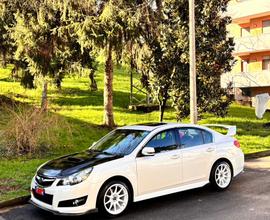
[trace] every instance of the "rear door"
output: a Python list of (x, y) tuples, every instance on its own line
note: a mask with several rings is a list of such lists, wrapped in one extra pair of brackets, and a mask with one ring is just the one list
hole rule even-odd
[(211, 133), (205, 130), (197, 128), (191, 127), (182, 127), (184, 128), (179, 128), (177, 134), (181, 144), (182, 154), (182, 182), (187, 184), (192, 183), (208, 180), (211, 168), (212, 162), (215, 156), (215, 152), (216, 150), (215, 146), (213, 142), (213, 138)]

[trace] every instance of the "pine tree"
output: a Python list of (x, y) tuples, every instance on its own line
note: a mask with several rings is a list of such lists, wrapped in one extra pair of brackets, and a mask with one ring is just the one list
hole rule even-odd
[(39, 1), (25, 0), (28, 4), (25, 10), (18, 10), (15, 16), (16, 23), (12, 30), (12, 37), (16, 46), (16, 51), (14, 56), (16, 60), (20, 60), (27, 63), (27, 71), (37, 77), (41, 77), (43, 81), (43, 86), (41, 102), (41, 107), (45, 110), (47, 109), (48, 101), (47, 102), (48, 80), (53, 79), (63, 73), (66, 58), (69, 56), (69, 52), (66, 48), (65, 33), (65, 25), (61, 21), (61, 12), (55, 5), (55, 1)]
[(17, 11), (13, 3), (17, 2), (15, 1), (0, 0), (0, 50), (2, 61), (2, 66), (5, 68), (7, 64), (8, 60), (7, 61), (8, 56), (11, 56), (14, 50), (14, 48), (12, 40), (10, 36), (10, 29), (14, 24), (14, 18), (13, 13)]
[(81, 44), (85, 47), (92, 45), (100, 50), (104, 50), (106, 58), (105, 64), (104, 85), (104, 125), (111, 127), (115, 126), (113, 110), (113, 78), (114, 54), (121, 54), (127, 42), (135, 35), (134, 31), (136, 28), (138, 20), (136, 18), (136, 11), (135, 9), (136, 1), (112, 0), (104, 1), (100, 0), (97, 5), (97, 9), (94, 14), (88, 16), (79, 27), (78, 33)]
[[(88, 70), (89, 74), (89, 79), (90, 81), (89, 86), (91, 91), (97, 91), (97, 84), (95, 78), (95, 72), (97, 69), (97, 64), (96, 57), (97, 52), (94, 48), (92, 42), (88, 43), (83, 42), (83, 43), (79, 41), (78, 35), (80, 35), (80, 31), (81, 23), (82, 25), (87, 17), (95, 16), (96, 10), (96, 2), (93, 0), (80, 0), (82, 1), (70, 0), (62, 1), (58, 0), (53, 2), (54, 9), (58, 9), (61, 13), (60, 17), (61, 21), (64, 26), (59, 29), (61, 36), (64, 40), (65, 44), (65, 49), (67, 56), (65, 56), (65, 69), (71, 71), (75, 69), (81, 69)], [(93, 22), (91, 22), (91, 26), (95, 26)], [(62, 80), (58, 80), (59, 84)]]

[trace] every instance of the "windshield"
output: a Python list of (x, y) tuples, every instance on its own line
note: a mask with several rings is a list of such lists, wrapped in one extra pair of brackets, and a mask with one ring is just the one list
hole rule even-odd
[(110, 133), (98, 142), (92, 147), (91, 146), (90, 150), (98, 151), (110, 154), (117, 155), (127, 155), (131, 153), (141, 142), (149, 133), (148, 131), (137, 130), (117, 129)]

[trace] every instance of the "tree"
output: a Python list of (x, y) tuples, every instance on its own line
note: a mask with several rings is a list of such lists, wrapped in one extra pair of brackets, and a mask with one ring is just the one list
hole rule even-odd
[(15, 1), (0, 0), (0, 49), (2, 60), (2, 66), (5, 68), (7, 64), (7, 57), (11, 55), (14, 50), (13, 42), (10, 36), (10, 29), (14, 24), (14, 18), (13, 13), (16, 12), (16, 6), (14, 6)]
[(34, 86), (33, 82), (35, 77), (27, 70), (27, 64), (25, 61), (13, 59), (13, 54), (16, 50), (16, 45), (13, 40), (11, 36), (12, 32), (12, 28), (16, 25), (16, 20), (14, 15), (18, 12), (21, 13), (28, 13), (29, 5), (31, 5), (31, 1), (9, 0), (1, 0), (0, 3), (0, 50), (2, 54), (2, 67), (6, 67), (7, 62), (11, 63), (14, 66), (12, 70), (11, 77), (16, 80), (20, 80), (23, 87), (32, 89)]
[(5, 69), (7, 62), (14, 64), (14, 66), (12, 70), (11, 77), (16, 80), (21, 79), (21, 85), (27, 88), (34, 88), (32, 75), (24, 68), (27, 67), (27, 63), (23, 61), (19, 60), (13, 60), (13, 54), (16, 49), (16, 46), (11, 36), (12, 29), (16, 23), (15, 17), (14, 15), (17, 11), (21, 12), (28, 9), (27, 8), (29, 2), (23, 2), (19, 0), (1, 0), (0, 3), (0, 49), (2, 56), (2, 65)]
[[(210, 0), (206, 1), (196, 1), (196, 36), (197, 72), (198, 76), (197, 81), (198, 88), (197, 92), (198, 96), (197, 100), (199, 113), (210, 112), (223, 117), (227, 112), (231, 99), (226, 90), (221, 88), (220, 83), (220, 78), (221, 74), (230, 71), (234, 59), (232, 55), (234, 47), (233, 39), (227, 38), (226, 26), (230, 23), (231, 19), (221, 14), (227, 9), (228, 0)], [(187, 102), (190, 97), (182, 92), (178, 93), (177, 89), (185, 85), (185, 83), (176, 80), (174, 93), (175, 100), (174, 104), (178, 110), (177, 113), (179, 119), (188, 116), (189, 106), (180, 104), (179, 100)], [(178, 25), (179, 29), (173, 32), (176, 36), (179, 30), (188, 30), (187, 23), (188, 19), (186, 16), (188, 9), (183, 0), (179, 6), (179, 1), (175, 6), (175, 10), (167, 15), (175, 15), (183, 18), (183, 24), (176, 22), (171, 26), (174, 30)], [(187, 66), (189, 62), (186, 51), (181, 55), (183, 68), (188, 68)], [(179, 41), (182, 48), (175, 49), (177, 51), (187, 47), (186, 43), (187, 36), (182, 36)], [(188, 81), (188, 77), (184, 78)]]
[(7, 63), (6, 58), (8, 51), (8, 43), (7, 38), (6, 40), (8, 34), (7, 31), (6, 26), (5, 28), (5, 23), (3, 19), (4, 18), (3, 15), (1, 15), (0, 20), (0, 50), (2, 54), (2, 65), (5, 69)]
[(32, 74), (43, 79), (43, 85), (41, 103), (41, 107), (46, 111), (48, 102), (47, 100), (48, 80), (49, 78), (53, 78), (62, 72), (65, 66), (65, 60), (69, 55), (66, 49), (66, 44), (64, 36), (65, 32), (64, 28), (65, 24), (61, 23), (61, 11), (55, 7), (55, 1), (34, 1), (28, 0), (28, 6), (27, 11), (17, 12), (15, 17), (16, 23), (12, 30), (12, 37), (16, 45), (15, 60), (21, 60), (27, 63), (27, 70)]
[(80, 26), (78, 32), (79, 36), (79, 40), (84, 47), (92, 45), (100, 50), (104, 50), (106, 58), (105, 64), (104, 85), (104, 125), (111, 127), (115, 126), (113, 111), (113, 65), (114, 67), (113, 58), (113, 54), (121, 54), (125, 44), (133, 37), (134, 31), (136, 28), (136, 22), (139, 21), (135, 19), (136, 11), (134, 11), (134, 6), (136, 5), (136, 1), (113, 0), (106, 1), (98, 1), (97, 10), (93, 15), (89, 15)]
[[(65, 25), (58, 30), (61, 32), (61, 36), (64, 40), (66, 53), (69, 56), (65, 56), (65, 69), (72, 71), (75, 69), (83, 69), (89, 71), (89, 79), (90, 81), (89, 86), (91, 91), (97, 91), (97, 84), (95, 78), (95, 72), (97, 69), (97, 64), (96, 57), (97, 51), (94, 50), (92, 41), (88, 44), (79, 41), (78, 33), (80, 32), (81, 23), (83, 24), (87, 16), (95, 16), (96, 12), (96, 0), (83, 0), (79, 1), (73, 0), (68, 1), (57, 1), (53, 2), (53, 7), (61, 12), (61, 17), (60, 15), (61, 23)], [(61, 84), (61, 74), (60, 77), (56, 78), (57, 85)], [(95, 24), (91, 22), (91, 27)], [(57, 2), (57, 4), (54, 3)]]
[(88, 75), (90, 81), (89, 86), (90, 90), (92, 91), (96, 91), (98, 90), (97, 83), (95, 79), (95, 73), (97, 69), (98, 63), (96, 60), (96, 53), (94, 49), (90, 47), (82, 48), (81, 47), (79, 43), (77, 41), (75, 35), (70, 41), (69, 47), (70, 49), (71, 54), (70, 59), (71, 64), (75, 65), (76, 68), (83, 68), (84, 70), (88, 70), (89, 74)]
[(33, 4), (31, 4), (37, 2), (34, 0), (28, 0), (24, 1), (18, 0), (0, 0), (0, 47), (2, 55), (3, 66), (5, 66), (8, 62), (12, 63), (16, 66), (15, 67), (14, 71), (20, 69), (18, 68), (23, 67), (25, 66), (25, 62), (20, 63), (19, 59), (16, 62), (13, 58), (13, 54), (16, 50), (16, 45), (11, 35), (12, 35), (12, 29), (16, 24), (15, 14), (18, 12), (18, 13), (25, 14), (31, 14), (33, 9)]
[(141, 49), (142, 57), (140, 68), (142, 71), (142, 83), (158, 102), (160, 114), (159, 119), (161, 123), (163, 121), (164, 113), (168, 99), (170, 98), (171, 83), (173, 75), (175, 74), (175, 65), (170, 56), (172, 55), (166, 50), (170, 48), (164, 48), (164, 37), (162, 33), (166, 32), (167, 25), (163, 16), (163, 4), (161, 0), (152, 1), (155, 7), (151, 4), (144, 8), (144, 14), (148, 15), (146, 19), (141, 19), (142, 29), (141, 34), (143, 38), (141, 45)]
[[(155, 22), (155, 28), (149, 28), (149, 22), (144, 22), (145, 30), (150, 31), (150, 37), (154, 31), (154, 40), (157, 41), (156, 46), (151, 49), (152, 65), (152, 76), (148, 81), (151, 85), (151, 78), (158, 82), (158, 88), (162, 88), (165, 90), (155, 90), (163, 92), (158, 94), (166, 100), (168, 95), (172, 98), (173, 104), (177, 112), (177, 117), (179, 120), (189, 115), (189, 58), (188, 54), (189, 50), (188, 37), (188, 4), (183, 0), (165, 0), (160, 3), (163, 6), (157, 11), (163, 15), (157, 19), (152, 16), (154, 9), (150, 7), (148, 10), (153, 10), (148, 15), (148, 19)], [(230, 18), (221, 15), (226, 9), (229, 0), (208, 0), (206, 1), (196, 1), (196, 43), (197, 65), (198, 105), (199, 113), (206, 112), (211, 112), (223, 117), (226, 113), (231, 100), (225, 89), (220, 88), (220, 75), (225, 72), (230, 71), (233, 60), (232, 52), (234, 45), (232, 39), (227, 38), (226, 26), (230, 23)], [(161, 69), (160, 63), (167, 68)], [(163, 82), (164, 76), (167, 76), (165, 82)], [(145, 41), (149, 42), (145, 36)], [(166, 80), (171, 82), (166, 84)]]
[(165, 55), (160, 43), (157, 39), (153, 38), (148, 42), (147, 47), (148, 52), (144, 55), (141, 68), (143, 76), (144, 81), (144, 85), (158, 102), (160, 114), (159, 119), (161, 123), (163, 121), (164, 113), (168, 99), (170, 98), (170, 93), (172, 82), (173, 74), (175, 73), (174, 69), (175, 67), (175, 63), (172, 63), (170, 58)]

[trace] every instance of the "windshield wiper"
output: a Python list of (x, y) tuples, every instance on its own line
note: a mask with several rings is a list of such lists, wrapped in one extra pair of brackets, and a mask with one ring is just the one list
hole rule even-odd
[(102, 153), (109, 155), (116, 155), (118, 154), (111, 153), (106, 151), (102, 151)]
[(116, 153), (112, 153), (105, 151), (101, 152), (108, 155), (120, 156), (124, 156), (124, 154)]
[(103, 151), (95, 149), (89, 149), (89, 151), (96, 152), (108, 155), (121, 156), (123, 156), (123, 154), (112, 153), (105, 151)]
[(93, 149), (88, 149), (89, 151), (101, 153), (102, 151), (101, 150)]

